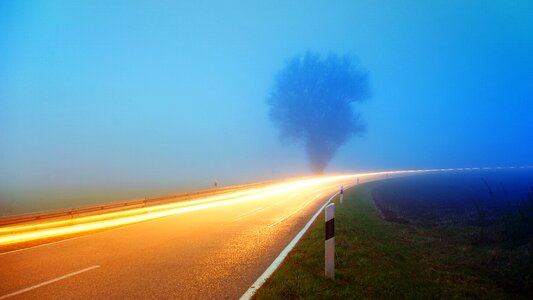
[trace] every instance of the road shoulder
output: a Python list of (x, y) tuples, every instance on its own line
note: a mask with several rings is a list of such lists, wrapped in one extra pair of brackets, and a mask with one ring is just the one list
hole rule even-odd
[(442, 295), (433, 275), (424, 263), (419, 263), (416, 249), (413, 249), (411, 242), (403, 239), (403, 235), (396, 224), (387, 223), (381, 219), (371, 200), (371, 191), (379, 182), (360, 185), (347, 192), (343, 204), (336, 203), (336, 280), (331, 280), (324, 278), (324, 218), (322, 213), (280, 267), (255, 295), (253, 299), (268, 299), (283, 298), (287, 299), (304, 298), (328, 299), (335, 298), (415, 298), (438, 297)]

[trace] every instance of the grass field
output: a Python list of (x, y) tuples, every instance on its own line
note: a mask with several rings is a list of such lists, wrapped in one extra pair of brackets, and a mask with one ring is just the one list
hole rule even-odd
[(348, 299), (371, 298), (385, 299), (472, 298), (496, 299), (513, 298), (527, 298), (530, 291), (531, 270), (529, 249), (509, 249), (498, 245), (486, 244), (476, 245), (472, 243), (471, 232), (477, 230), (464, 225), (429, 226), (425, 227), (387, 222), (383, 220), (374, 205), (371, 196), (372, 189), (383, 183), (378, 182), (362, 185), (351, 190), (346, 194), (344, 204), (336, 203), (336, 280), (329, 280), (324, 277), (324, 221), (323, 216), (317, 220), (280, 267), (255, 295), (255, 299)]

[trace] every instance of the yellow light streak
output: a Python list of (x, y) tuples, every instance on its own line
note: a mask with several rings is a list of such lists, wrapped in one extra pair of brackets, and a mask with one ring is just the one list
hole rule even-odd
[(195, 200), (145, 207), (128, 209), (123, 211), (103, 213), (99, 215), (80, 217), (66, 220), (50, 221), (44, 221), (37, 224), (9, 226), (0, 228), (0, 245), (6, 245), (47, 238), (91, 231), (126, 225), (184, 213), (264, 198), (283, 194), (296, 192), (311, 188), (322, 188), (330, 184), (346, 184), (360, 177), (377, 176), (388, 174), (434, 171), (432, 170), (413, 170), (407, 171), (379, 172), (322, 177), (291, 181), (260, 188), (251, 188), (247, 190), (207, 197)]
[(7, 233), (15, 233), (20, 231), (44, 229), (50, 227), (55, 227), (73, 225), (80, 223), (85, 223), (102, 220), (113, 218), (118, 218), (138, 214), (142, 214), (179, 207), (187, 206), (226, 199), (262, 192), (282, 187), (282, 185), (263, 188), (254, 188), (244, 191), (234, 192), (226, 194), (208, 197), (196, 200), (184, 201), (179, 202), (139, 208), (133, 208), (123, 211), (102, 213), (98, 215), (84, 216), (66, 220), (46, 221), (42, 221), (36, 224), (26, 225), (17, 225), (4, 227), (0, 228), (0, 234)]

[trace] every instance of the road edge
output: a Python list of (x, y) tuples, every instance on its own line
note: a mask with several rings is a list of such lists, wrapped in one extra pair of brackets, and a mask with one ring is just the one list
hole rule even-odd
[[(302, 229), (291, 241), (280, 253), (272, 263), (259, 277), (247, 290), (240, 298), (240, 300), (247, 300), (251, 299), (256, 292), (277, 269), (303, 236), (314, 222), (319, 215), (324, 209), (340, 192), (336, 191), (328, 200), (311, 218)], [(353, 185), (345, 188), (345, 190), (354, 186)]]

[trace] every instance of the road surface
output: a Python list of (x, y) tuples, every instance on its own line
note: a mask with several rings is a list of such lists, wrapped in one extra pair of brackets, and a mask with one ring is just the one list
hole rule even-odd
[[(347, 185), (355, 183), (358, 177), (348, 177), (310, 185), (244, 198), (238, 196), (222, 205), (206, 206), (196, 210), (187, 211), (84, 236), (21, 250), (0, 254), (0, 299), (215, 299), (238, 299), (270, 264), (312, 216), (342, 184)], [(380, 175), (364, 177), (361, 182), (384, 177)]]

